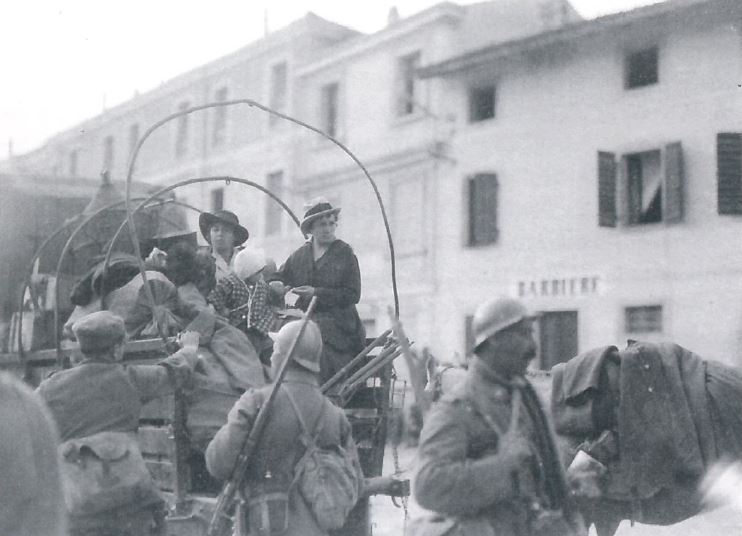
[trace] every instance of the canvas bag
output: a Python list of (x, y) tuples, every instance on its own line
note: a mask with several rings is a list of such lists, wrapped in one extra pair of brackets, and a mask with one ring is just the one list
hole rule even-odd
[(351, 453), (339, 445), (328, 448), (320, 447), (315, 443), (327, 400), (323, 400), (323, 405), (314, 427), (314, 434), (310, 433), (295, 401), (287, 389), (286, 392), (302, 428), (300, 439), (306, 450), (295, 467), (292, 486), (296, 485), (313, 513), (318, 525), (324, 530), (336, 530), (343, 527), (350, 512), (358, 500), (362, 483)]
[(134, 434), (121, 432), (101, 432), (87, 437), (67, 440), (58, 447), (61, 460), (61, 468), (65, 500), (68, 513), (73, 516), (92, 515), (126, 505), (135, 504), (144, 505), (158, 503), (161, 499), (144, 461)]

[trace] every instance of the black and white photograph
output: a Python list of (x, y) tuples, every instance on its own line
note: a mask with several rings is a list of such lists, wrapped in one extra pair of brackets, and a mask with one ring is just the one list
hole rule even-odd
[(3, 82), (0, 86), (0, 536), (722, 536), (742, 534), (742, 0), (391, 0), (384, 2), (321, 0), (102, 1), (30, 0), (0, 7)]

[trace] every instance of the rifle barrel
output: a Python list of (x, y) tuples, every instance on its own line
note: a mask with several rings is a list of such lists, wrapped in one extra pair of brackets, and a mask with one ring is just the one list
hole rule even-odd
[(392, 331), (391, 329), (387, 329), (362, 350), (362, 351), (321, 386), (322, 393), (326, 392), (340, 381), (375, 348), (380, 345), (380, 343), (386, 339)]
[(310, 316), (314, 309), (317, 299), (313, 297), (301, 322), (300, 329), (292, 343), (286, 358), (281, 365), (267, 397), (259, 410), (252, 427), (246, 437), (229, 479), (219, 495), (216, 506), (208, 527), (207, 536), (228, 536), (230, 528), (227, 522), (229, 518), (226, 514), (242, 484), (244, 475), (256, 449), (269, 415), (270, 409), (288, 368), (288, 364), (292, 359), (299, 340), (303, 334)]

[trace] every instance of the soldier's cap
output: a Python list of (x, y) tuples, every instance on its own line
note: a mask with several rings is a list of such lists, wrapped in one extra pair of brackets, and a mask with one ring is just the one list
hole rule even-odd
[(123, 341), (125, 336), (125, 328), (123, 319), (116, 315), (108, 311), (100, 311), (84, 316), (73, 324), (72, 329), (79, 344), (81, 352), (85, 354), (101, 352), (109, 349)]

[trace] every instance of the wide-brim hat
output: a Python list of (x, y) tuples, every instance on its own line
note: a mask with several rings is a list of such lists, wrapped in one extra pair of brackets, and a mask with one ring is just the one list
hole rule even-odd
[(326, 215), (334, 214), (337, 215), (342, 209), (338, 207), (333, 207), (327, 200), (318, 200), (310, 204), (312, 205), (305, 212), (304, 217), (300, 225), (300, 229), (304, 235), (307, 235), (314, 221)]
[(220, 223), (228, 225), (234, 229), (235, 241), (235, 246), (240, 245), (248, 239), (249, 235), (248, 230), (239, 223), (239, 219), (233, 212), (225, 210), (218, 210), (213, 213), (205, 212), (199, 216), (199, 227), (202, 234), (206, 241), (210, 243), (209, 230), (215, 223)]

